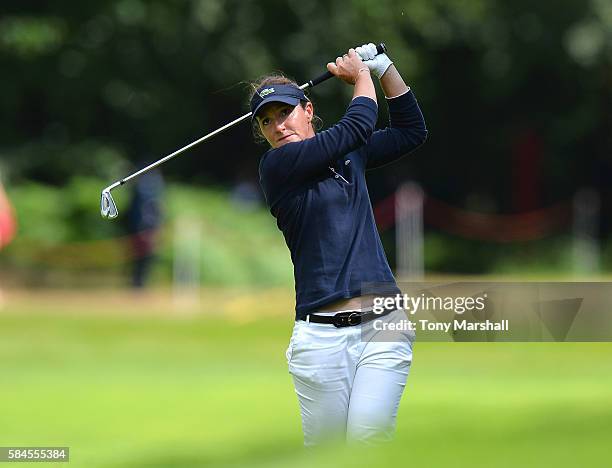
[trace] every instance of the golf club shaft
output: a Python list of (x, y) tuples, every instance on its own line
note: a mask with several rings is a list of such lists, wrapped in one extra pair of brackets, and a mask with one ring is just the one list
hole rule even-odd
[(250, 112), (219, 128), (181, 148), (136, 172), (122, 179), (110, 187), (122, 185), (128, 181), (139, 176), (144, 173), (164, 163), (187, 150), (224, 131), (250, 117), (252, 113)]
[[(122, 185), (131, 180), (145, 173), (175, 157), (187, 150), (203, 142), (243, 121), (252, 116), (252, 111), (242, 116), (196, 140), (168, 155), (160, 159), (130, 175), (114, 183), (105, 190), (109, 191), (118, 186)], [(309, 87), (313, 87), (329, 79), (335, 75), (328, 71), (323, 74), (301, 85), (299, 89), (304, 89)], [(385, 53), (387, 49), (384, 43), (376, 45), (378, 54)]]

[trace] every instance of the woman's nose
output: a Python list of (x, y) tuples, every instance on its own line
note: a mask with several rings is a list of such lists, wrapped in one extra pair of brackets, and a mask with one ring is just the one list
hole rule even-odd
[(278, 131), (283, 131), (285, 127), (284, 125), (284, 121), (286, 121), (282, 118), (278, 118), (275, 122), (275, 129)]

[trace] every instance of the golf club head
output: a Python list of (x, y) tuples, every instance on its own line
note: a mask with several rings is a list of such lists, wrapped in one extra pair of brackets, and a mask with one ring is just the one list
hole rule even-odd
[(115, 203), (112, 197), (110, 190), (103, 190), (101, 194), (101, 216), (108, 219), (115, 219), (118, 215), (118, 211)]

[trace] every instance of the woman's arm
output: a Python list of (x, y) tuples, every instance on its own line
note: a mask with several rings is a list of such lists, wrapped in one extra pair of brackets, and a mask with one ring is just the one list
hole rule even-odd
[(348, 54), (338, 58), (335, 63), (328, 64), (328, 70), (342, 80), (354, 86), (353, 98), (343, 118), (331, 128), (303, 141), (288, 143), (265, 154), (260, 164), (260, 180), (268, 202), (278, 198), (279, 193), (295, 189), (302, 184), (327, 172), (330, 165), (348, 153), (366, 144), (374, 128), (377, 118), (377, 108), (375, 91), (369, 71), (352, 48)]
[(371, 136), (366, 147), (366, 154), (367, 160), (366, 169), (373, 169), (395, 161), (413, 151), (424, 143), (427, 137), (427, 131), (423, 115), (413, 94), (394, 65), (392, 63), (379, 80), (385, 94), (389, 109), (390, 121), (389, 127), (375, 132)]
[(365, 62), (371, 72), (379, 78), (389, 106), (390, 124), (388, 128), (373, 133), (370, 138), (365, 150), (367, 160), (366, 169), (378, 167), (394, 161), (414, 150), (424, 142), (427, 136), (424, 119), (414, 96), (393, 63), (385, 53), (378, 54), (375, 44), (369, 43), (357, 48), (356, 52)]
[(316, 179), (329, 172), (329, 166), (350, 152), (365, 145), (374, 128), (377, 118), (377, 106), (371, 99), (359, 96), (352, 100), (345, 114), (339, 122), (332, 127), (322, 132), (317, 133), (314, 137), (302, 141), (288, 143), (278, 148), (269, 150), (261, 159), (259, 168), (260, 182), (269, 205), (284, 194), (293, 190), (308, 182)]
[(392, 63), (380, 79), (381, 86), (387, 99), (391, 99), (399, 96), (409, 91), (410, 89), (405, 83), (395, 66)]

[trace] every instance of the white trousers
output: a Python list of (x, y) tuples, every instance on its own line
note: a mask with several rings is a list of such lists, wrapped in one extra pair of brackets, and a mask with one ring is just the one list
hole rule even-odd
[[(305, 446), (312, 446), (339, 438), (364, 443), (375, 443), (391, 440), (394, 434), (397, 411), (412, 361), (412, 351), (414, 340), (414, 332), (399, 334), (395, 340), (388, 342), (376, 341), (379, 337), (375, 334), (363, 340), (360, 326), (337, 328), (333, 325), (296, 321), (286, 354), (290, 373), (293, 379), (300, 406)], [(392, 320), (391, 316), (398, 314), (405, 318), (403, 311), (396, 311), (379, 320)], [(334, 315), (321, 313), (317, 315)]]

